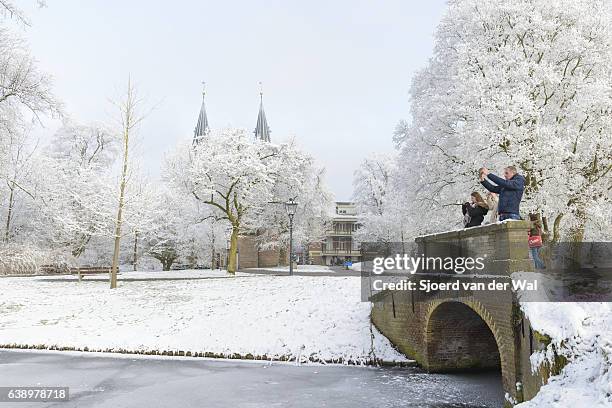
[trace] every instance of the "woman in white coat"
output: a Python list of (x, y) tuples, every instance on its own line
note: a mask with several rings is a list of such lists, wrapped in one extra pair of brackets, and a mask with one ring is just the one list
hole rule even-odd
[(490, 192), (485, 196), (485, 201), (488, 207), (489, 211), (486, 218), (485, 223), (486, 224), (496, 223), (498, 218), (498, 194)]

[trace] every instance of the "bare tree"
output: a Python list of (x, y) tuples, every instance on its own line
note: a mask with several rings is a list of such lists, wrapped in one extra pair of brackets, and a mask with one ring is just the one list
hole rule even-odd
[(120, 251), (122, 220), (125, 202), (125, 194), (126, 188), (129, 178), (129, 148), (132, 137), (132, 133), (137, 125), (142, 121), (144, 117), (138, 114), (138, 108), (141, 102), (130, 79), (128, 79), (127, 89), (125, 99), (117, 104), (120, 112), (120, 119), (122, 134), (122, 162), (119, 186), (119, 193), (115, 225), (114, 246), (110, 282), (110, 289), (117, 288), (117, 277)]

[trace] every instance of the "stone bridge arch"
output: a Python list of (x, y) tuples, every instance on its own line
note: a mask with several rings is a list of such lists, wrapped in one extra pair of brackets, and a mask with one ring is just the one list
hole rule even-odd
[(503, 364), (508, 358), (501, 336), (496, 327), (494, 319), (478, 301), (464, 302), (455, 300), (431, 302), (424, 322), (425, 336), (424, 365), (430, 372), (446, 372), (470, 370), (502, 370)]
[[(531, 368), (530, 355), (541, 346), (533, 339), (533, 333), (528, 321), (522, 312), (515, 294), (511, 291), (483, 291), (466, 289), (426, 293), (407, 290), (385, 290), (373, 293), (368, 297), (373, 305), (371, 314), (372, 322), (401, 352), (414, 359), (421, 366), (431, 372), (447, 372), (475, 369), (497, 369), (501, 372), (503, 387), (508, 396), (507, 403), (520, 402), (533, 396), (541, 386), (542, 378)], [(530, 223), (515, 221), (426, 236), (416, 239), (423, 254), (429, 255), (437, 249), (435, 243), (451, 241), (455, 244), (458, 256), (486, 251), (487, 255), (486, 268), (481, 277), (477, 275), (461, 277), (477, 282), (481, 279), (489, 280), (493, 277), (498, 282), (509, 282), (512, 272), (528, 272), (533, 267), (529, 258), (526, 238)], [(431, 275), (442, 282), (457, 280), (457, 275)]]

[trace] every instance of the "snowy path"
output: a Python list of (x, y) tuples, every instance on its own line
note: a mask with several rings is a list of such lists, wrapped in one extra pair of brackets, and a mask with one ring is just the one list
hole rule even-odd
[(55, 406), (63, 408), (117, 408), (183, 407), (188, 408), (257, 408), (280, 407), (306, 408), (317, 407), (352, 408), (370, 407), (393, 408), (403, 406), (425, 408), (455, 407), (470, 408), (498, 408), (502, 405), (503, 394), (499, 375), (484, 374), (476, 375), (438, 375), (426, 374), (415, 368), (385, 368), (305, 365), (300, 367), (292, 364), (216, 360), (157, 358), (117, 358), (107, 355), (70, 353), (0, 351), (0, 378), (11, 380), (2, 385), (23, 386), (69, 386), (71, 398), (69, 402), (49, 403), (21, 403), (13, 405), (23, 408), (47, 408)]
[(54, 346), (94, 350), (120, 350), (144, 352), (159, 351), (211, 353), (217, 356), (229, 356), (234, 354), (260, 356), (271, 359), (285, 358), (302, 360), (337, 361), (363, 363), (371, 359), (373, 351), (376, 358), (388, 361), (406, 361), (405, 357), (394, 350), (386, 338), (370, 327), (369, 318), (370, 305), (360, 301), (360, 279), (351, 277), (281, 277), (248, 275), (243, 277), (195, 280), (122, 282), (117, 290), (111, 291), (105, 281), (87, 280), (82, 282), (45, 280), (41, 278), (0, 278), (0, 344), (18, 344)]

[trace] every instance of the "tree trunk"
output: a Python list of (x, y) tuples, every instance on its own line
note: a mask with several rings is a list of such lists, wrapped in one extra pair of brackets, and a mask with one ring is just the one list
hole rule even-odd
[(138, 233), (136, 230), (134, 233), (134, 238), (133, 257), (133, 271), (136, 271), (137, 269), (137, 255), (138, 257), (137, 251), (138, 237)]
[(238, 241), (239, 225), (232, 225), (232, 231), (230, 239), (230, 244), (229, 257), (227, 271), (231, 274), (235, 274), (237, 267), (237, 259)]
[(211, 270), (214, 270), (215, 268), (215, 241), (214, 226), (214, 222), (211, 228), (213, 230), (211, 234)]
[(551, 242), (555, 243), (559, 242), (560, 238), (560, 224), (563, 217), (563, 214), (558, 214), (555, 219), (553, 225), (553, 236), (551, 240)]
[(123, 165), (120, 185), (119, 200), (117, 212), (116, 221), (114, 245), (114, 249), (112, 263), (110, 288), (113, 289), (117, 287), (117, 276), (119, 259), (122, 221), (122, 216), (124, 204), (125, 189), (127, 180), (128, 158), (128, 146), (129, 136), (127, 130), (124, 135), (124, 150)]
[(13, 207), (14, 205), (14, 198), (15, 182), (13, 181), (11, 185), (10, 190), (8, 205), (7, 218), (6, 217), (5, 231), (4, 242), (7, 243), (9, 242), (10, 223), (11, 223)]
[(585, 212), (579, 209), (577, 212), (576, 217), (578, 220), (577, 224), (571, 227), (568, 233), (569, 251), (571, 259), (576, 267), (580, 267), (582, 264), (582, 250), (584, 238), (584, 234), (586, 225), (586, 216)]
[(568, 235), (568, 239), (570, 242), (581, 243), (583, 242), (584, 238), (585, 227), (584, 223), (581, 223), (581, 224), (571, 229)]
[(123, 156), (121, 176), (120, 180), (119, 199), (116, 218), (114, 244), (110, 282), (110, 289), (117, 288), (117, 277), (120, 249), (122, 218), (125, 199), (125, 192), (128, 176), (128, 157), (130, 136), (130, 132), (135, 125), (141, 120), (136, 117), (134, 112), (137, 102), (135, 98), (135, 91), (129, 79), (125, 101), (121, 105), (121, 112), (123, 132)]

